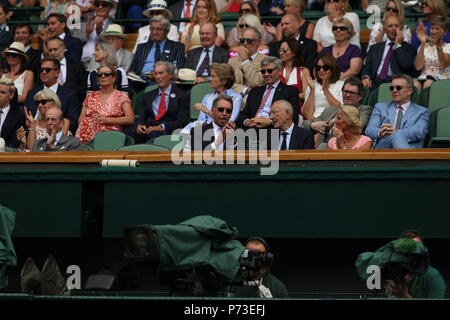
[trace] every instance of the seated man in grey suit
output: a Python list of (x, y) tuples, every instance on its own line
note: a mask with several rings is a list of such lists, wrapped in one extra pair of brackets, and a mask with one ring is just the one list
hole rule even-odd
[(200, 25), (200, 39), (202, 46), (188, 51), (186, 59), (185, 67), (196, 71), (197, 76), (195, 83), (205, 82), (209, 81), (212, 63), (228, 63), (229, 52), (223, 48), (215, 46), (215, 42), (217, 38), (217, 27), (214, 23), (206, 22)]
[[(328, 142), (334, 135), (332, 129), (337, 112), (337, 108), (332, 106), (325, 108), (319, 117), (306, 120), (303, 122), (302, 127), (306, 129), (311, 129), (316, 136), (316, 145), (318, 149), (328, 149)], [(366, 105), (361, 105), (360, 102), (364, 95), (364, 89), (361, 79), (354, 77), (349, 77), (344, 83), (342, 89), (343, 105), (350, 105), (354, 106), (358, 109), (363, 126), (363, 131), (370, 119), (373, 107)]]
[(393, 76), (390, 88), (392, 92), (392, 102), (385, 102), (377, 103), (374, 108), (365, 132), (365, 134), (375, 142), (374, 148), (382, 149), (393, 148), (397, 149), (414, 148), (419, 148), (423, 147), (424, 139), (427, 132), (429, 120), (429, 111), (425, 108), (415, 104), (410, 100), (413, 92), (413, 79), (407, 75), (402, 74)]
[[(82, 149), (82, 144), (76, 137), (64, 135), (62, 132), (62, 128), (64, 124), (64, 118), (63, 113), (60, 109), (56, 108), (52, 108), (46, 111), (45, 117), (46, 123), (46, 128), (49, 134), (49, 137), (38, 140), (35, 141), (31, 152), (51, 151), (73, 151)], [(26, 138), (25, 133), (19, 137), (20, 141), (20, 145), (19, 150), (24, 151), (26, 146)]]

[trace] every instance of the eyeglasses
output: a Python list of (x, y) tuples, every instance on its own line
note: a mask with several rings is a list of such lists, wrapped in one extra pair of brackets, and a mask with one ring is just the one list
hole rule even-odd
[(261, 73), (264, 74), (269, 73), (267, 74), (272, 74), (272, 72), (276, 69), (271, 68), (273, 69), (261, 69)]
[(355, 92), (347, 90), (343, 90), (343, 93), (348, 95), (353, 96), (359, 95), (359, 92)]
[(394, 91), (394, 89), (398, 91), (399, 91), (407, 86), (402, 86), (398, 85), (396, 86), (391, 86), (389, 87), (390, 91)]
[(220, 107), (218, 107), (217, 110), (219, 113), (227, 112), (225, 113), (230, 114), (232, 113), (232, 109)]
[(398, 13), (399, 10), (396, 8), (390, 7), (388, 7), (384, 10), (396, 13)]
[(249, 45), (253, 43), (252, 42), (256, 40), (257, 39), (245, 38), (240, 38), (239, 40), (241, 44), (244, 44), (247, 40), (247, 42)]
[(281, 54), (282, 52), (285, 53), (291, 49), (287, 48), (280, 48), (279, 51)]
[(322, 68), (325, 72), (326, 71), (330, 70), (330, 66), (326, 65), (320, 66), (322, 65), (317, 65), (316, 64), (315, 69), (318, 73)]
[(249, 25), (247, 24), (239, 24), (239, 28), (241, 29), (245, 28), (249, 28)]
[(35, 100), (35, 101), (37, 105), (44, 104), (44, 105), (48, 103), (49, 102), (53, 102), (53, 100), (49, 99), (42, 99), (40, 100)]
[(254, 10), (248, 8), (246, 9), (241, 9), (239, 12), (240, 14), (249, 12), (252, 13), (253, 11)]
[(113, 73), (111, 72), (103, 72), (105, 73), (100, 72), (98, 74), (97, 72), (97, 77), (100, 78), (105, 77), (109, 77), (113, 75)]
[(348, 27), (344, 26), (333, 26), (332, 29), (332, 31), (336, 31), (338, 30), (343, 31), (347, 31), (348, 29)]
[(95, 5), (95, 7), (98, 7), (107, 8), (111, 6), (111, 4), (107, 3), (102, 3), (96, 2)]
[(56, 70), (58, 69), (50, 68), (40, 68), (39, 71), (39, 73), (43, 73), (45, 71), (46, 73), (50, 73), (52, 70)]
[(427, 7), (428, 7), (428, 6), (427, 2), (423, 2), (421, 6), (422, 8)]

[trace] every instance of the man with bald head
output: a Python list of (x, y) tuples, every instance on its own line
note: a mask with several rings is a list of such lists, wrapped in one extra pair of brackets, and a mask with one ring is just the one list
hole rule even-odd
[(371, 46), (368, 52), (362, 72), (362, 80), (364, 86), (373, 90), (383, 83), (387, 83), (391, 82), (393, 74), (406, 74), (414, 77), (414, 59), (416, 55), (416, 50), (414, 46), (404, 41), (402, 30), (403, 30), (403, 24), (399, 18), (394, 16), (390, 16), (383, 21), (383, 29), (387, 36), (387, 41), (375, 44)]

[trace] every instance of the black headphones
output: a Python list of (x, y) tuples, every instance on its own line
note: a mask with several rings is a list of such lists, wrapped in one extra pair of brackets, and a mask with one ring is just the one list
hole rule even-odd
[(273, 260), (274, 255), (270, 252), (270, 248), (267, 242), (267, 241), (260, 237), (254, 236), (256, 237), (252, 237), (246, 240), (245, 245), (246, 247), (248, 243), (252, 241), (258, 241), (262, 243), (264, 245), (265, 249), (264, 264), (268, 269), (272, 266)]

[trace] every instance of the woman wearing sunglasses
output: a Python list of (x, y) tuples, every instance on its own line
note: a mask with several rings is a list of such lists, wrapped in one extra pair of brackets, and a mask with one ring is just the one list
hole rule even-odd
[(27, 66), (29, 58), (25, 52), (25, 46), (20, 42), (13, 42), (9, 47), (2, 52), (3, 56), (4, 56), (6, 61), (5, 72), (2, 76), (2, 78), (7, 78), (13, 81), (15, 86), (17, 90), (18, 98), (18, 103), (23, 104), (29, 91), (34, 87), (34, 73), (30, 70), (25, 70)]
[(332, 130), (335, 137), (331, 138), (328, 143), (328, 149), (336, 150), (341, 149), (346, 149), (369, 150), (372, 148), (373, 144), (372, 140), (368, 137), (362, 134), (363, 126), (357, 107), (345, 105), (346, 106), (338, 106), (338, 110)]
[(335, 19), (332, 29), (336, 43), (323, 49), (320, 54), (329, 54), (336, 58), (338, 63), (341, 74), (340, 79), (344, 80), (352, 76), (357, 76), (360, 72), (362, 68), (362, 57), (360, 48), (357, 46), (349, 43), (349, 39), (353, 36), (354, 32), (352, 23), (346, 18), (341, 17)]
[(389, 0), (385, 7), (384, 15), (382, 20), (374, 25), (370, 34), (370, 37), (367, 49), (368, 53), (369, 48), (374, 44), (383, 42), (387, 40), (387, 36), (384, 31), (383, 25), (383, 21), (388, 17), (395, 16), (399, 18), (404, 26), (403, 29), (403, 37), (405, 42), (411, 43), (411, 37), (412, 39), (411, 31), (410, 27), (405, 23), (404, 9), (402, 4), (401, 4), (400, 0)]
[(323, 111), (328, 106), (336, 107), (342, 103), (342, 89), (344, 81), (340, 79), (340, 72), (337, 60), (331, 55), (326, 54), (318, 57), (316, 60), (314, 70), (314, 82), (310, 76), (306, 77), (308, 85), (305, 96), (305, 103), (303, 106), (303, 115), (306, 120), (314, 117), (318, 117)]
[(445, 80), (450, 79), (450, 44), (444, 42), (443, 39), (445, 33), (449, 26), (450, 19), (438, 16), (434, 18), (430, 21), (430, 36), (428, 37), (426, 29), (423, 25), (418, 27), (416, 30), (417, 36), (421, 43), (415, 61), (415, 67), (417, 71), (421, 71), (418, 79), (414, 80), (414, 84), (419, 91), (428, 87), (430, 87), (435, 80)]
[(134, 115), (129, 97), (127, 93), (123, 91), (119, 91), (114, 88), (114, 83), (116, 79), (116, 67), (108, 65), (103, 65), (98, 68), (97, 73), (100, 90), (88, 93), (84, 102), (78, 122), (79, 126), (75, 136), (84, 144), (95, 138), (96, 134), (100, 132), (112, 130), (119, 131), (125, 126), (134, 124)]
[(238, 55), (236, 50), (241, 44), (240, 40), (242, 37), (244, 31), (249, 27), (253, 27), (257, 29), (262, 35), (261, 44), (258, 49), (258, 51), (264, 54), (268, 54), (269, 50), (268, 44), (273, 40), (272, 35), (265, 30), (262, 26), (259, 19), (256, 15), (252, 14), (245, 14), (239, 18), (236, 27), (232, 29), (227, 38), (227, 43), (229, 47), (230, 53), (230, 58), (236, 57)]
[(214, 0), (198, 0), (195, 5), (193, 17), (188, 26), (184, 30), (179, 41), (185, 45), (185, 52), (198, 47), (201, 47), (200, 34), (200, 25), (205, 22), (209, 22), (213, 23), (217, 26), (218, 30), (218, 36), (216, 40), (215, 45), (220, 46), (224, 43), (225, 39), (225, 33), (224, 28), (217, 14), (216, 6)]
[(194, 104), (194, 109), (201, 111), (196, 121), (188, 124), (181, 133), (190, 134), (191, 130), (194, 126), (211, 123), (213, 120), (211, 116), (211, 108), (215, 98), (223, 94), (227, 95), (233, 99), (233, 110), (231, 116), (230, 121), (235, 121), (239, 115), (242, 105), (242, 96), (231, 89), (235, 80), (234, 71), (231, 65), (223, 63), (213, 63), (211, 67), (210, 84), (211, 88), (215, 91), (204, 96), (202, 102)]
[(351, 7), (347, 0), (327, 0), (325, 8), (326, 8), (327, 15), (319, 19), (316, 24), (314, 31), (313, 40), (317, 41), (317, 52), (321, 52), (323, 48), (333, 45), (335, 42), (334, 33), (333, 35), (332, 27), (335, 19), (339, 17), (345, 17), (352, 23), (355, 34), (350, 38), (349, 42), (354, 45), (360, 47), (360, 42), (359, 38), (360, 30), (360, 24), (359, 19), (357, 14), (351, 12)]
[[(46, 128), (46, 123), (45, 116), (48, 109), (55, 108), (61, 109), (61, 103), (59, 97), (51, 89), (43, 89), (35, 94), (34, 99), (38, 108), (35, 116), (33, 118), (32, 112), (27, 110), (27, 106), (23, 108), (25, 113), (27, 131), (22, 127), (17, 130), (17, 137), (19, 141), (26, 139), (26, 149), (31, 150), (35, 141), (40, 139), (47, 138), (49, 135)], [(65, 118), (62, 130), (63, 134), (67, 135), (69, 130), (70, 122), (69, 120)]]
[[(114, 45), (110, 43), (106, 42), (101, 42), (95, 46), (96, 48), (94, 52), (94, 58), (97, 65), (109, 65), (116, 66), (117, 76), (114, 84), (116, 89), (125, 91), (128, 87), (128, 79), (125, 70), (117, 66), (118, 62), (116, 51)], [(96, 91), (100, 89), (97, 73), (97, 70), (94, 69), (89, 73), (87, 81), (87, 92)]]
[[(440, 16), (445, 17), (443, 18), (448, 18), (447, 11), (447, 6), (445, 1), (439, 0), (423, 0), (422, 5), (422, 11), (426, 18), (424, 21), (419, 21), (415, 28), (416, 31), (419, 27), (419, 31), (422, 26), (426, 27), (427, 35), (430, 35), (430, 23), (435, 17)], [(417, 33), (414, 33), (411, 43), (414, 46), (418, 49), (421, 43), (417, 36)], [(443, 40), (446, 43), (450, 43), (450, 33), (447, 28)]]

